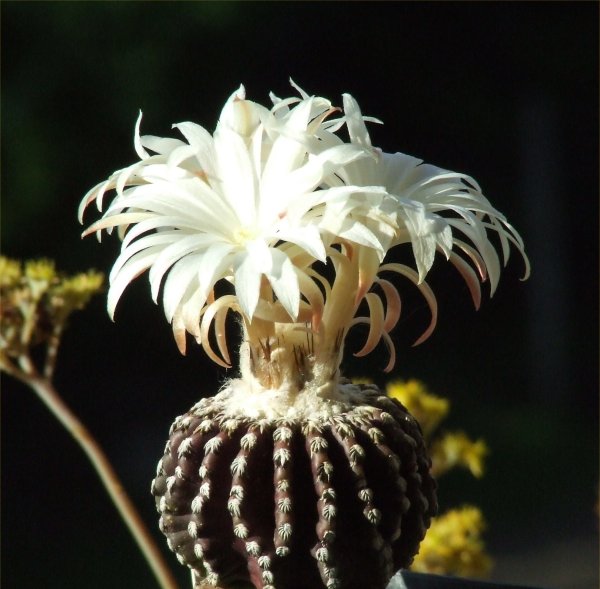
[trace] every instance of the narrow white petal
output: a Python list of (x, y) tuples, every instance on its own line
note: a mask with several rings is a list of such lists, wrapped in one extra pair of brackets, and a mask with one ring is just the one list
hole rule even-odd
[(261, 278), (261, 273), (257, 271), (249, 255), (245, 253), (239, 254), (241, 261), (237, 266), (234, 277), (236, 294), (242, 311), (248, 319), (252, 318), (258, 302)]
[(163, 249), (172, 242), (172, 236), (153, 233), (145, 236), (127, 246), (122, 248), (121, 252), (114, 264), (109, 275), (109, 281), (112, 282), (125, 264), (135, 255), (139, 252), (151, 248), (155, 251), (159, 251)]
[(202, 258), (202, 254), (188, 255), (173, 265), (168, 274), (163, 287), (163, 306), (167, 320), (172, 321), (182, 302), (185, 297), (187, 291), (190, 293), (199, 288), (198, 277), (198, 267)]
[(303, 227), (291, 226), (279, 229), (276, 234), (279, 239), (296, 244), (302, 248), (316, 259), (325, 262), (326, 258), (325, 248), (319, 231), (317, 227), (313, 225), (308, 225)]
[(150, 267), (161, 251), (161, 246), (154, 246), (136, 254), (125, 263), (118, 274), (115, 275), (109, 289), (107, 300), (107, 307), (110, 318), (114, 318), (114, 314), (116, 306), (123, 292), (129, 283)]
[(137, 154), (142, 160), (146, 159), (150, 157), (147, 151), (143, 147), (139, 132), (142, 118), (142, 111), (140, 110), (136, 123), (135, 127), (134, 138), (134, 144), (135, 150)]
[(197, 267), (198, 279), (204, 297), (206, 297), (213, 288), (216, 282), (223, 278), (230, 276), (236, 248), (233, 244), (222, 242), (215, 242), (213, 237), (213, 243), (203, 254), (200, 258), (200, 262)]
[(216, 165), (215, 163), (214, 144), (212, 135), (205, 129), (199, 125), (191, 122), (183, 122), (172, 126), (179, 130), (191, 146), (196, 149), (195, 154), (203, 171), (210, 177), (215, 176)]
[(273, 264), (272, 251), (263, 239), (249, 240), (245, 245), (248, 257), (251, 259), (256, 270), (261, 273), (267, 273), (271, 271)]
[(286, 255), (274, 248), (270, 249), (272, 257), (272, 267), (267, 277), (277, 298), (293, 320), (297, 318), (299, 309), (300, 297), (298, 279), (294, 266)]
[(154, 263), (150, 271), (149, 276), (152, 298), (156, 302), (163, 276), (173, 264), (190, 253), (202, 253), (213, 241), (212, 237), (205, 234), (200, 234), (182, 235), (180, 231), (174, 231), (167, 234), (170, 239), (167, 246), (163, 250)]
[(161, 155), (168, 155), (178, 147), (187, 145), (179, 139), (171, 138), (167, 138), (150, 135), (145, 135), (140, 137), (140, 141), (142, 146)]
[(358, 104), (354, 98), (349, 94), (343, 94), (343, 99), (345, 118), (349, 134), (352, 142), (365, 147), (370, 148), (371, 146), (371, 141)]
[(215, 144), (217, 167), (217, 172), (223, 195), (238, 217), (242, 225), (251, 226), (255, 223), (257, 207), (256, 195), (258, 187), (250, 157), (246, 145), (241, 136), (226, 128), (222, 128), (215, 135)]

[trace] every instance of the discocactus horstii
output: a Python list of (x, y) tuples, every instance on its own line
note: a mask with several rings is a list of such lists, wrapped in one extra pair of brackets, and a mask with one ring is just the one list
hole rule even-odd
[[(437, 507), (435, 488), (420, 428), (400, 403), (383, 395), (375, 385), (353, 385), (339, 374), (346, 336), (357, 323), (369, 326), (366, 343), (355, 355), (364, 357), (383, 341), (389, 352), (388, 372), (395, 364), (395, 348), (389, 334), (399, 319), (402, 299), (390, 275), (404, 276), (420, 290), (431, 310), (431, 322), (417, 343), (429, 337), (436, 324), (437, 306), (434, 294), (424, 280), (439, 250), (466, 281), (477, 308), (481, 298), (480, 282), (489, 277), (491, 295), (500, 277), (501, 262), (487, 234), (495, 234), (506, 264), (512, 243), (528, 265), (520, 236), (490, 204), (473, 178), (438, 168), (401, 153), (388, 154), (372, 146), (363, 115), (353, 97), (344, 94), (342, 109), (323, 98), (310, 96), (294, 85), (300, 97), (281, 99), (273, 95), (271, 110), (247, 99), (241, 86), (225, 104), (214, 134), (189, 121), (176, 125), (185, 140), (139, 135), (140, 117), (136, 126), (134, 144), (141, 161), (115, 173), (90, 191), (82, 201), (80, 213), (94, 200), (101, 211), (104, 193), (115, 188), (116, 196), (101, 217), (84, 234), (117, 228), (124, 245), (111, 273), (108, 306), (111, 317), (125, 287), (147, 269), (155, 302), (162, 290), (164, 311), (182, 353), (190, 333), (214, 362), (230, 367), (225, 327), (229, 310), (239, 315), (243, 336), (239, 354), (240, 374), (175, 421), (152, 488), (169, 546), (193, 572), (194, 586), (232, 589), (246, 582), (259, 589), (383, 589), (397, 569), (409, 565)], [(416, 268), (384, 260), (388, 249), (411, 245)], [(347, 143), (337, 135), (343, 127), (350, 135)]]

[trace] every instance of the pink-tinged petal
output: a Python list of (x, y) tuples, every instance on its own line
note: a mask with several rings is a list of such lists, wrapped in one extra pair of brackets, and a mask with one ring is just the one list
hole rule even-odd
[(355, 306), (359, 306), (358, 305), (364, 296), (370, 289), (376, 277), (380, 263), (380, 256), (376, 249), (370, 248), (359, 248), (358, 253), (359, 258), (358, 262), (359, 268), (358, 283), (358, 287), (355, 300)]
[(227, 306), (223, 307), (216, 313), (214, 321), (214, 331), (218, 349), (222, 357), (227, 365), (231, 366), (231, 361), (226, 339), (226, 320), (230, 307)]
[(374, 293), (368, 293), (365, 297), (369, 310), (369, 333), (364, 347), (353, 355), (357, 357), (361, 357), (366, 355), (373, 351), (381, 339), (383, 333), (384, 317), (384, 311), (383, 304), (379, 296)]
[(385, 373), (388, 373), (392, 371), (395, 365), (396, 357), (396, 351), (395, 346), (391, 338), (388, 333), (384, 332), (382, 335), (382, 339), (384, 340), (390, 356), (389, 361), (384, 370)]
[(481, 282), (485, 281), (487, 278), (487, 273), (485, 263), (475, 248), (472, 247), (461, 240), (454, 238), (454, 244), (459, 248), (466, 254), (477, 269)]
[(107, 190), (114, 188), (114, 181), (110, 179), (97, 184), (95, 187), (88, 191), (82, 200), (78, 208), (78, 219), (80, 223), (83, 223), (83, 216), (86, 209), (91, 203), (101, 197), (102, 194)]
[(481, 302), (481, 290), (479, 281), (477, 275), (469, 265), (459, 256), (456, 253), (452, 252), (450, 256), (449, 260), (458, 270), (465, 281), (469, 290), (476, 310), (479, 309)]
[(490, 281), (490, 297), (494, 294), (500, 278), (501, 268), (498, 256), (494, 248), (487, 238), (484, 227), (473, 227), (457, 219), (448, 219), (447, 222), (460, 231), (473, 243), (484, 261)]
[(204, 349), (208, 356), (216, 363), (225, 368), (230, 368), (230, 364), (218, 356), (214, 351), (210, 343), (209, 334), (210, 328), (214, 318), (218, 313), (232, 309), (237, 310), (237, 304), (236, 295), (224, 295), (208, 306), (202, 317), (201, 330), (201, 342)]
[(411, 268), (405, 265), (396, 263), (390, 263), (380, 266), (380, 273), (388, 271), (397, 273), (406, 277), (415, 284), (427, 302), (431, 313), (431, 320), (429, 325), (424, 332), (413, 345), (414, 346), (421, 344), (431, 335), (434, 330), (437, 323), (437, 301), (433, 292), (426, 282), (419, 283), (419, 278), (418, 273)]
[[(389, 334), (382, 330), (381, 335), (381, 339), (383, 339), (389, 354), (389, 359), (388, 363), (384, 369), (384, 373), (389, 373), (393, 368), (395, 364), (396, 358), (396, 353), (395, 346)], [(349, 329), (359, 324), (370, 324), (370, 319), (363, 317), (354, 318), (350, 324)]]
[(181, 304), (181, 316), (186, 330), (196, 338), (200, 338), (200, 318), (205, 310), (205, 306), (208, 298), (201, 288), (193, 288), (194, 284), (193, 282), (186, 292)]
[(386, 313), (383, 327), (384, 331), (389, 332), (394, 328), (400, 318), (402, 305), (400, 296), (396, 287), (390, 282), (384, 279), (378, 278), (374, 282), (380, 286), (384, 293), (386, 300)]
[(182, 319), (180, 314), (176, 314), (173, 319), (172, 323), (172, 327), (175, 341), (179, 351), (184, 356), (186, 352), (186, 346), (187, 342), (185, 326)]

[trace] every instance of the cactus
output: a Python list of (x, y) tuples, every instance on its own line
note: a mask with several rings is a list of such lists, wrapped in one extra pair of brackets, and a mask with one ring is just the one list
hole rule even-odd
[[(347, 334), (357, 325), (368, 325), (366, 343), (354, 356), (365, 356), (383, 342), (390, 356), (384, 371), (393, 369), (396, 353), (390, 333), (400, 318), (402, 296), (387, 276), (404, 277), (421, 292), (432, 315), (428, 327), (415, 343), (422, 343), (434, 330), (437, 318), (437, 299), (425, 280), (438, 250), (463, 276), (477, 308), (481, 299), (480, 282), (489, 278), (492, 295), (513, 244), (524, 259), (526, 276), (529, 269), (520, 236), (485, 197), (473, 177), (441, 169), (402, 153), (388, 154), (372, 146), (365, 123), (378, 121), (362, 115), (355, 98), (345, 93), (342, 108), (321, 97), (311, 96), (292, 83), (300, 96), (282, 99), (272, 94), (271, 110), (247, 99), (243, 85), (227, 100), (214, 133), (188, 121), (175, 125), (185, 140), (140, 135), (141, 112), (136, 125), (133, 144), (141, 161), (118, 171), (89, 191), (81, 203), (80, 214), (94, 201), (102, 211), (104, 194), (115, 189), (116, 197), (84, 235), (117, 229), (124, 243), (110, 275), (108, 310), (112, 317), (123, 291), (134, 278), (148, 269), (153, 300), (162, 292), (163, 307), (181, 353), (186, 352), (189, 333), (220, 366), (232, 367), (225, 330), (229, 311), (238, 314), (243, 334), (239, 357), (240, 377), (228, 381), (217, 395), (203, 399), (175, 423), (153, 486), (164, 534), (181, 562), (192, 568), (194, 585), (230, 588), (249, 582), (257, 589), (384, 588), (396, 569), (409, 565), (436, 509), (435, 488), (420, 428), (402, 406), (372, 387), (349, 384), (339, 372)], [(395, 246), (411, 246), (416, 268), (383, 259)], [(487, 234), (498, 239), (503, 254), (499, 257)], [(345, 127), (351, 141), (347, 142), (336, 133)]]
[(418, 424), (400, 403), (382, 394), (374, 385), (354, 385), (344, 382), (339, 385), (348, 401), (334, 411), (288, 418), (255, 418), (230, 410), (231, 389), (202, 400), (174, 422), (152, 489), (160, 515), (160, 527), (180, 562), (193, 570), (197, 579), (209, 586), (228, 587), (245, 580), (258, 589), (355, 588), (384, 588), (396, 569), (409, 566), (436, 510), (435, 482), (429, 473), (430, 463)]

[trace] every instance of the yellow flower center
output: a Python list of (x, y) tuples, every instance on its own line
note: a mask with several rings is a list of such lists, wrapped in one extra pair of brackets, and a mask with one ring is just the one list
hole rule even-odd
[(258, 235), (256, 229), (252, 227), (241, 227), (234, 231), (233, 239), (234, 243), (240, 246), (244, 246), (248, 242), (254, 240)]

